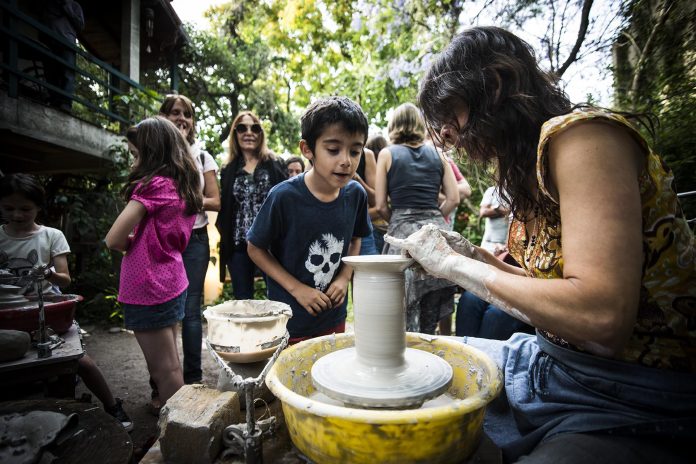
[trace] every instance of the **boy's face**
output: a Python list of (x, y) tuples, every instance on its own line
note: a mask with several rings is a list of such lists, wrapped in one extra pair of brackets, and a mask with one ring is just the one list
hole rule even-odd
[(300, 149), (305, 157), (312, 161), (314, 174), (321, 183), (328, 189), (339, 189), (345, 186), (353, 177), (358, 166), (364, 145), (364, 134), (357, 133), (353, 134), (347, 132), (341, 124), (335, 123), (327, 127), (316, 141), (314, 153), (303, 139), (300, 143)]
[(2, 215), (8, 222), (11, 227), (19, 229), (25, 229), (31, 227), (34, 223), (39, 211), (39, 207), (32, 201), (20, 194), (15, 193), (0, 199), (0, 208)]

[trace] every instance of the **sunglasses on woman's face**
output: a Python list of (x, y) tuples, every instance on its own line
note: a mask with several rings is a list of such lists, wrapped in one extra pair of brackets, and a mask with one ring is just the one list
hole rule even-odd
[(251, 125), (240, 123), (235, 126), (235, 130), (238, 134), (242, 134), (245, 133), (250, 130), (255, 134), (258, 134), (262, 132), (262, 127), (259, 123), (255, 123)]

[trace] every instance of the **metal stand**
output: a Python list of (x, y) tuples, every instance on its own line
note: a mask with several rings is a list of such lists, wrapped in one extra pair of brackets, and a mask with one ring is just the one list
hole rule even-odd
[(43, 297), (43, 289), (42, 291), (44, 277), (42, 272), (41, 275), (37, 276), (35, 284), (38, 298), (39, 318), (39, 339), (37, 346), (38, 358), (46, 358), (52, 356), (51, 343), (48, 338), (45, 321), (45, 311)]
[(208, 340), (205, 341), (209, 351), (230, 380), (232, 387), (244, 395), (246, 414), (246, 422), (227, 426), (223, 433), (223, 443), (226, 448), (223, 452), (222, 458), (232, 455), (243, 455), (246, 464), (263, 464), (262, 439), (272, 436), (275, 431), (276, 419), (274, 415), (257, 421), (255, 417), (254, 390), (261, 387), (269, 370), (275, 362), (280, 353), (287, 345), (290, 333), (286, 332), (281, 342), (257, 378), (244, 378), (233, 371), (227, 362), (220, 357), (212, 348)]
[(45, 313), (43, 293), (43, 282), (45, 279), (46, 266), (39, 266), (32, 269), (30, 273), (21, 277), (11, 276), (13, 277), (4, 276), (0, 279), (0, 283), (7, 283), (13, 286), (29, 278), (29, 283), (24, 286), (21, 291), (22, 294), (33, 283), (36, 287), (38, 308), (39, 310), (39, 327), (38, 331), (39, 339), (37, 343), (37, 355), (39, 359), (52, 357), (52, 349), (63, 343), (62, 339), (52, 340), (53, 337), (49, 337), (45, 321)]

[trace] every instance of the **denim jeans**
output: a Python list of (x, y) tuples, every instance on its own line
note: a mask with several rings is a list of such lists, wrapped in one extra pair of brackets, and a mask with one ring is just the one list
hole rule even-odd
[(374, 227), (373, 231), (373, 235), (376, 251), (377, 249), (378, 254), (382, 254), (382, 251), (384, 247), (384, 232), (381, 231)]
[(196, 383), (202, 381), (201, 358), (202, 330), (201, 307), (204, 281), (210, 257), (209, 240), (205, 230), (192, 234), (188, 245), (182, 254), (183, 261), (189, 283), (185, 307), (185, 314), (182, 323), (182, 340), (184, 360), (183, 365), (183, 373), (185, 384)]
[(371, 232), (371, 234), (361, 239), (361, 244), (360, 255), (376, 255), (380, 253), (376, 247), (374, 238)]
[(248, 256), (246, 249), (234, 250), (230, 259), (227, 264), (232, 282), (233, 297), (237, 300), (250, 299), (254, 299), (254, 280), (256, 269), (256, 265)]
[(455, 323), (457, 336), (466, 336), (499, 340), (506, 340), (514, 333), (518, 332), (533, 333), (533, 328), (469, 292), (463, 291), (458, 303)]
[(130, 330), (139, 331), (156, 330), (168, 327), (174, 326), (184, 318), (185, 302), (187, 293), (185, 289), (181, 294), (165, 302), (153, 305), (123, 304), (124, 317), (125, 327)]
[[(580, 457), (576, 459), (558, 459), (574, 442), (585, 441), (584, 446), (595, 446), (598, 450), (601, 443), (591, 444), (591, 438), (571, 437), (575, 434), (608, 435), (622, 441), (624, 450), (639, 449), (645, 454), (643, 461), (598, 459), (591, 462), (685, 462), (685, 455), (680, 451), (696, 437), (696, 378), (694, 374), (650, 368), (570, 350), (551, 343), (543, 337), (517, 333), (506, 341), (464, 337), (464, 342), (487, 353), (503, 370), (504, 386), (500, 395), (488, 405), (484, 425), (486, 433), (496, 445), (502, 448), (506, 462), (516, 462), (521, 456), (529, 455), (530, 459), (521, 461), (538, 463), (557, 462), (569, 463), (588, 462)], [(670, 448), (648, 450), (642, 444), (659, 442)]]

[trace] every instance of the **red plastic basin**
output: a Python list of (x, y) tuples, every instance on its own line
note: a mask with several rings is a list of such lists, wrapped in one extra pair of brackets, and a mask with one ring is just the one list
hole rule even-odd
[[(46, 326), (52, 328), (56, 333), (61, 334), (67, 332), (73, 323), (75, 312), (77, 302), (82, 301), (83, 297), (79, 295), (69, 294), (62, 295), (53, 295), (45, 297), (44, 304), (46, 322)], [(39, 328), (39, 312), (37, 302), (32, 302), (17, 308), (10, 308), (0, 309), (0, 329), (25, 331), (30, 333)]]

